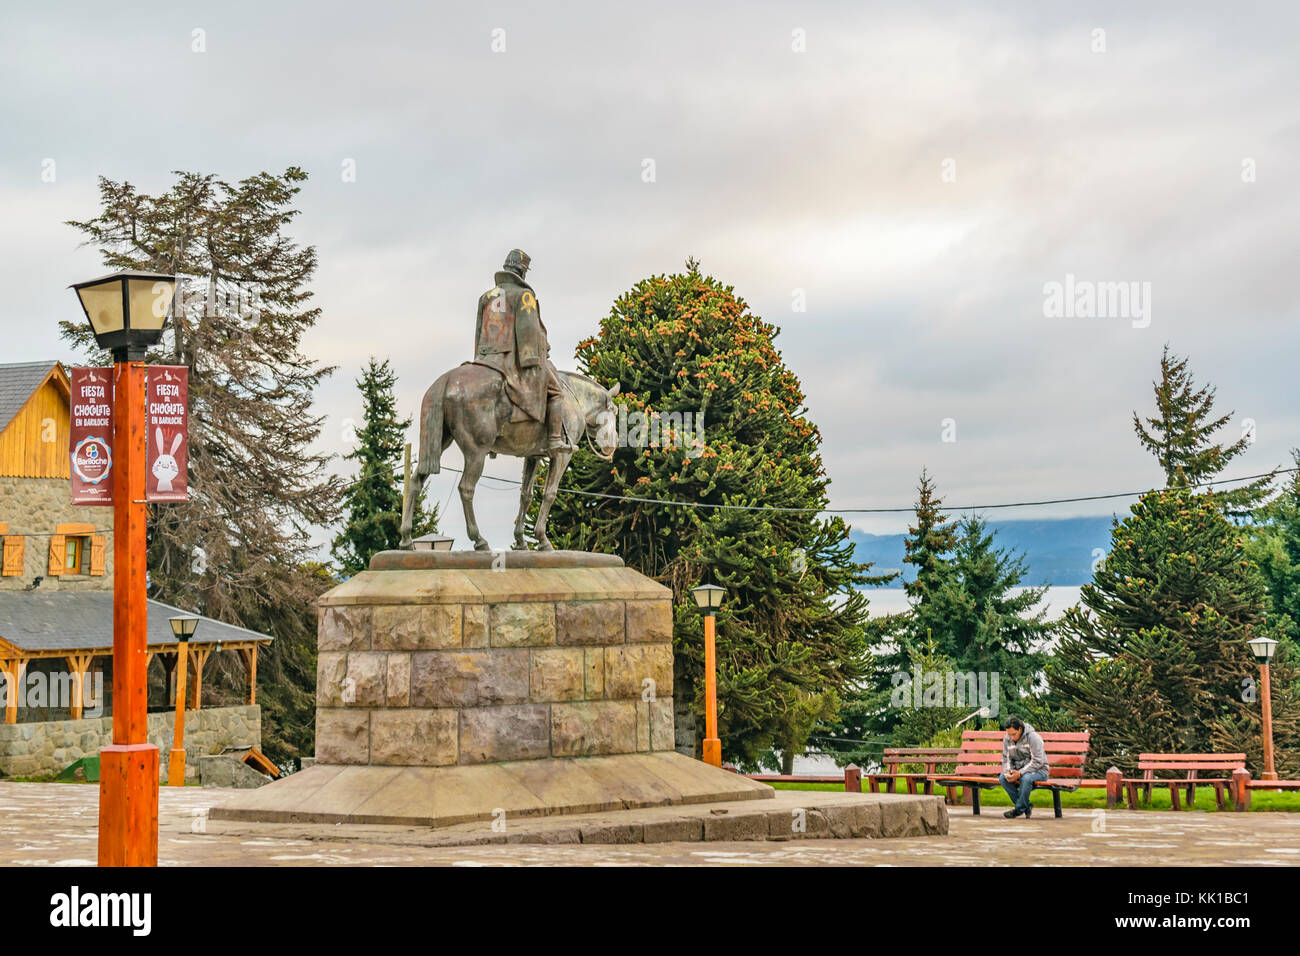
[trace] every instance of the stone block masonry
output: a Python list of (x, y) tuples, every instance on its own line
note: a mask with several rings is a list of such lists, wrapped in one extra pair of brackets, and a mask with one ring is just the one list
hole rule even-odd
[(674, 749), (672, 622), (671, 591), (626, 567), (562, 567), (369, 569), (322, 596), (319, 622), (316, 759), (323, 764), (429, 767), (666, 751)]
[[(112, 741), (112, 716), (107, 717), (9, 724), (0, 724), (0, 772), (8, 776), (39, 777), (54, 775), (82, 757), (95, 756)], [(260, 706), (241, 705), (226, 707), (212, 707), (186, 712), (184, 735), (188, 775), (196, 774), (199, 757), (220, 753), (224, 747), (260, 746)], [(174, 712), (154, 712), (147, 716), (148, 740), (160, 748), (160, 776), (165, 779), (174, 732)]]

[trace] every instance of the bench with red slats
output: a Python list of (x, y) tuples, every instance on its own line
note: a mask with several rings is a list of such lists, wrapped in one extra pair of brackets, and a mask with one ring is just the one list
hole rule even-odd
[[(915, 794), (918, 782), (922, 785), (924, 794), (933, 793), (933, 779), (939, 764), (955, 764), (960, 752), (960, 748), (885, 748), (882, 759), (884, 771), (868, 774), (869, 792), (878, 793), (882, 781), (888, 793), (895, 792), (896, 781), (903, 781), (909, 794)], [(925, 766), (924, 772), (900, 772), (898, 767), (911, 764)]]
[[(1002, 744), (1005, 733), (1001, 731), (971, 731), (964, 731), (955, 770), (951, 773), (933, 775), (934, 784), (950, 788), (963, 788), (972, 794), (973, 815), (980, 815), (980, 790), (1000, 786), (998, 778), (1002, 770)], [(1089, 732), (1038, 732), (1043, 741), (1048, 763), (1048, 779), (1035, 783), (1035, 789), (1046, 789), (1052, 792), (1055, 818), (1062, 818), (1060, 794), (1078, 789), (1082, 783), (1084, 765), (1089, 747), (1090, 736)]]
[[(1168, 787), (1171, 795), (1171, 809), (1180, 810), (1180, 790), (1186, 790), (1187, 809), (1192, 809), (1197, 785), (1214, 787), (1217, 808), (1222, 811), (1225, 807), (1224, 791), (1231, 785), (1233, 771), (1245, 768), (1245, 753), (1205, 754), (1141, 753), (1137, 764), (1140, 776), (1122, 778), (1121, 783), (1125, 790), (1129, 809), (1137, 810), (1138, 790), (1144, 790), (1144, 802), (1149, 803), (1152, 787)], [(1156, 777), (1156, 772), (1180, 774), (1173, 777)], [(1202, 772), (1214, 773), (1222, 776), (1200, 777)]]

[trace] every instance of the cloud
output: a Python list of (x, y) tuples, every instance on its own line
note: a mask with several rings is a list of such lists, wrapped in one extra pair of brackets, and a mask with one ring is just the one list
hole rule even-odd
[[(98, 173), (161, 190), (178, 167), (235, 177), (294, 164), (311, 171), (294, 233), (320, 252), (315, 301), (325, 311), (306, 348), (342, 370), (317, 396), (332, 423), (359, 412), (353, 381), (367, 354), (393, 358), (402, 408), (413, 414), (429, 381), (470, 354), (473, 304), (509, 247), (527, 248), (556, 358), (563, 366), (620, 292), (645, 275), (676, 269), (690, 253), (783, 331), (778, 343), (801, 380), (822, 433), (834, 504), (843, 507), (909, 505), (921, 465), (929, 466), (952, 503), (1066, 496), (1142, 487), (1157, 479), (1127, 424), (1132, 408), (1145, 406), (1162, 344), (1190, 354), (1197, 377), (1217, 383), (1222, 404), (1258, 420), (1259, 442), (1239, 464), (1244, 473), (1265, 470), (1300, 442), (1291, 368), (1300, 345), (1292, 278), (1298, 216), (1297, 9), (1275, 2), (1246, 15), (1215, 5), (1092, 4), (1085, 12), (1038, 4), (821, 5), (810, 11), (754, 1), (720, 5), (496, 5), (488, 10), (318, 3), (306, 14), (257, 3), (123, 18), (97, 4), (7, 13), (0, 49), (0, 193), (7, 227), (0, 236), (7, 290), (2, 361), (44, 357), (60, 350), (53, 324), (76, 313), (66, 285), (99, 267), (61, 220), (93, 213)], [(1153, 322), (1044, 318), (1042, 285), (1069, 274), (1096, 281), (1151, 281)], [(515, 503), (484, 488), (479, 514), (492, 542), (507, 542)], [(870, 531), (899, 531), (903, 517), (859, 522)], [(39, 181), (44, 157), (58, 159), (58, 182)], [(940, 421), (956, 418), (958, 442), (940, 442)], [(429, 495), (444, 501), (455, 477), (434, 480)], [(488, 470), (514, 478), (516, 464), (498, 459)], [(206, 53), (191, 52), (193, 30), (205, 30)], [(792, 52), (792, 30), (805, 30), (806, 53)], [(505, 30), (506, 53), (490, 50), (496, 28)], [(1094, 29), (1105, 29), (1106, 52), (1093, 53)], [(643, 160), (655, 160), (655, 182), (642, 181)], [(342, 180), (343, 161), (356, 162), (356, 182)], [(806, 295), (807, 312), (792, 311), (795, 288)], [(1110, 513), (1109, 504), (1052, 513)], [(454, 499), (449, 532), (464, 536)], [(1242, 182), (1244, 160), (1255, 163), (1256, 181)]]

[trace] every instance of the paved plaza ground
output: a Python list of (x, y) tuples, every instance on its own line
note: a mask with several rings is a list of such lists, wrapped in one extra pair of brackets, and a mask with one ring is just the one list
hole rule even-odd
[[(950, 807), (950, 833), (942, 836), (867, 840), (819, 840), (601, 845), (533, 845), (427, 846), (432, 832), (423, 828), (371, 827), (350, 836), (328, 832), (330, 827), (204, 822), (201, 812), (231, 798), (237, 791), (161, 788), (159, 864), (166, 866), (437, 865), (754, 865), (927, 866), (1052, 865), (1136, 866), (1187, 865), (1273, 866), (1300, 865), (1300, 814), (1068, 810), (1063, 820), (1054, 820), (1049, 809), (1036, 811), (1032, 820), (1004, 820), (999, 811), (973, 818), (968, 807)], [(0, 865), (93, 865), (96, 856), (97, 786), (66, 784), (0, 783)]]

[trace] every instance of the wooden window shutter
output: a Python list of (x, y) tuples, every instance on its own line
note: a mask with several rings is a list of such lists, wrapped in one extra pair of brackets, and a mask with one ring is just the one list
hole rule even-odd
[(24, 568), (25, 537), (16, 535), (6, 535), (3, 539), (3, 562), (0, 574), (7, 576), (22, 576)]
[(105, 574), (105, 562), (106, 536), (96, 535), (91, 537), (90, 574), (101, 576)]
[(52, 576), (63, 575), (66, 557), (66, 535), (56, 534), (50, 537), (49, 562), (48, 573)]

